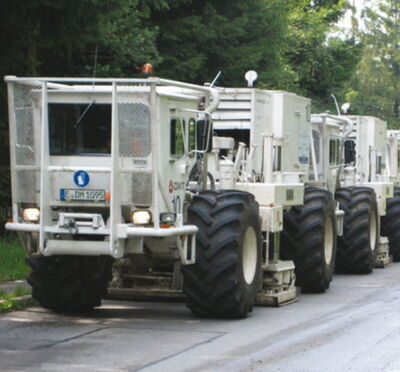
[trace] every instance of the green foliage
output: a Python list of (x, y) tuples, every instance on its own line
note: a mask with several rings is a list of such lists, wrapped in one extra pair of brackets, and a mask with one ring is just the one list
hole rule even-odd
[(159, 26), (159, 36), (157, 40), (157, 48), (164, 60), (157, 66), (157, 73), (163, 76), (200, 83), (211, 80), (219, 70), (224, 72), (218, 84), (243, 86), (244, 80), (243, 76), (246, 70), (255, 69), (259, 71), (261, 80), (272, 86), (277, 86), (280, 80), (287, 80), (282, 54), (286, 30), (285, 13), (285, 7), (280, 0), (259, 1), (227, 0), (214, 1), (205, 0), (203, 1), (173, 1), (168, 8), (152, 11), (151, 21)]
[(100, 64), (109, 71), (123, 71), (128, 66), (132, 66), (144, 59), (157, 58), (157, 52), (154, 47), (155, 27), (149, 28), (143, 27), (142, 20), (147, 16), (139, 11), (139, 0), (82, 0), (73, 2), (66, 0), (31, 0), (27, 2), (20, 0), (7, 2), (0, 16), (1, 26), (7, 37), (2, 47), (6, 60), (1, 60), (1, 70), (5, 73), (33, 75), (42, 74), (47, 76), (86, 75), (93, 75), (94, 56), (97, 48)]
[(0, 283), (3, 282), (21, 279), (25, 279), (29, 272), (29, 268), (25, 264), (24, 260), (25, 256), (24, 250), (20, 243), (16, 240), (10, 239), (4, 239), (0, 241)]
[(6, 293), (0, 290), (0, 312), (6, 312), (14, 310), (20, 309), (28, 305), (36, 303), (33, 299), (21, 301), (20, 297), (30, 295), (32, 290), (21, 286), (17, 286), (15, 290), (10, 293)]
[(328, 36), (334, 22), (338, 20), (346, 8), (346, 2), (342, 0), (315, 1), (311, 3), (307, 0), (289, 0), (287, 4), (289, 11), (289, 30), (287, 59), (296, 76), (296, 87), (298, 92), (313, 99), (316, 110), (322, 110), (332, 106), (331, 94), (339, 91), (350, 78), (359, 60), (362, 47), (353, 40), (345, 40)]
[(377, 116), (388, 121), (389, 127), (400, 128), (400, 99), (399, 95), (400, 81), (400, 0), (381, 0), (378, 9), (367, 7), (364, 11), (365, 31), (360, 31), (357, 35), (362, 41), (364, 46), (362, 58), (354, 75), (346, 95), (352, 105), (352, 112), (359, 114), (365, 114)]

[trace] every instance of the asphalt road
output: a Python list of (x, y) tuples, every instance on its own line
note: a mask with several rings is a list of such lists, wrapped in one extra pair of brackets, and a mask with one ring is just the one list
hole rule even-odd
[(327, 372), (334, 371), (391, 372), (400, 371), (400, 263), (385, 269), (376, 269), (372, 275), (362, 276), (336, 275), (329, 291), (321, 295), (300, 295), (300, 302), (280, 308), (265, 308), (257, 307), (247, 319), (232, 321), (211, 320), (194, 318), (182, 303), (155, 303), (107, 301), (89, 317), (59, 315), (38, 307), (32, 307), (22, 311), (0, 315), (0, 372), (15, 371), (142, 371), (146, 372), (209, 371), (234, 372), (238, 371)]

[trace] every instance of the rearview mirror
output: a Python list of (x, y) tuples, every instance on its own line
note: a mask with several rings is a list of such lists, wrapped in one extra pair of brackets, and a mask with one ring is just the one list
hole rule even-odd
[(355, 162), (356, 158), (355, 144), (353, 140), (347, 140), (344, 142), (345, 158), (345, 164), (349, 164)]
[(212, 122), (209, 120), (199, 120), (197, 123), (197, 149), (200, 151), (211, 152), (212, 150), (212, 135), (213, 129)]

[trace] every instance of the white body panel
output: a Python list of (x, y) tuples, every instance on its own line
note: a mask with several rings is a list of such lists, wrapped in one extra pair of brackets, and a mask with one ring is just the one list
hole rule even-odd
[[(352, 119), (355, 124), (354, 131), (351, 137), (355, 137), (356, 141), (356, 152), (357, 156), (356, 163), (356, 170), (357, 180), (361, 182), (384, 182), (388, 180), (385, 170), (387, 161), (386, 148), (386, 132), (387, 126), (386, 122), (374, 117), (364, 116), (353, 116), (349, 118)], [(381, 169), (379, 169), (377, 158), (381, 158)]]
[(393, 184), (389, 173), (388, 166), (390, 167), (386, 142), (386, 137), (387, 125), (385, 121), (374, 117), (366, 116), (348, 116), (354, 122), (354, 128), (352, 133), (350, 133), (349, 138), (355, 141), (356, 160), (355, 165), (351, 165), (345, 168), (344, 176), (342, 183), (348, 186), (365, 186), (373, 188), (376, 192), (379, 214), (382, 216), (386, 214), (386, 199), (393, 197)]
[[(235, 136), (237, 142), (243, 142), (248, 138), (248, 151), (245, 155), (243, 167), (246, 172), (246, 177), (238, 180), (237, 188), (253, 193), (261, 206), (270, 204), (286, 206), (298, 205), (303, 203), (303, 196), (305, 175), (308, 171), (310, 156), (310, 100), (288, 92), (240, 88), (226, 88), (219, 90), (220, 96), (220, 104), (217, 110), (213, 115), (214, 128), (219, 134)], [(288, 189), (296, 190), (291, 200), (287, 199), (285, 194)], [(251, 179), (257, 179), (258, 183), (248, 181)], [(264, 140), (267, 136), (270, 140)]]
[(387, 130), (387, 149), (388, 157), (387, 172), (392, 182), (394, 182), (396, 186), (400, 185), (400, 130)]
[[(108, 254), (114, 257), (121, 257), (125, 252), (142, 249), (147, 237), (176, 237), (176, 250), (183, 255), (188, 239), (181, 240), (180, 236), (196, 235), (197, 226), (183, 226), (184, 216), (185, 187), (189, 172), (196, 160), (194, 154), (189, 154), (191, 146), (189, 136), (200, 114), (205, 117), (211, 113), (218, 104), (218, 94), (210, 88), (160, 79), (99, 79), (25, 78), (7, 77), (9, 96), (13, 213), (13, 222), (6, 227), (13, 230), (39, 233), (39, 245), (36, 252), (46, 255), (59, 254), (96, 254), (96, 241), (98, 246), (97, 254)], [(78, 106), (86, 108), (77, 121), (66, 121), (66, 127), (75, 131), (84, 131), (79, 127), (81, 119), (93, 106), (105, 107), (110, 116), (97, 118), (99, 132), (103, 121), (110, 129), (109, 138), (111, 150), (91, 150), (80, 135), (71, 149), (56, 152), (63, 147), (69, 132), (62, 133), (60, 116), (51, 116), (54, 124), (50, 125), (50, 109), (55, 110), (64, 107), (67, 111)], [(145, 209), (151, 213), (152, 218), (150, 226), (140, 227), (131, 224), (130, 212), (137, 209)], [(22, 221), (22, 210), (27, 207), (38, 207), (40, 211), (40, 222), (35, 224)], [(160, 225), (160, 213), (175, 212), (176, 220), (170, 228), (162, 229)], [(105, 197), (96, 201), (66, 199), (64, 195), (89, 195), (92, 191)], [(204, 112), (197, 111), (199, 96), (205, 96), (206, 107)], [(171, 245), (174, 241), (169, 238), (162, 248), (171, 256)], [(73, 243), (77, 236), (84, 236), (80, 252), (78, 243)], [(172, 146), (183, 148), (179, 153), (172, 153)], [(172, 125), (181, 134), (172, 136)], [(87, 179), (86, 184), (81, 177), (81, 171)]]

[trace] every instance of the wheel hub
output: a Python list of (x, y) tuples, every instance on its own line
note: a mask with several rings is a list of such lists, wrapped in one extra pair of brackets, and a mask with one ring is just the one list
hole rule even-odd
[(327, 218), (325, 222), (324, 231), (324, 251), (325, 261), (328, 266), (331, 262), (333, 254), (334, 237), (333, 234), (333, 227), (332, 225), (333, 223), (331, 218)]
[(254, 228), (250, 226), (246, 231), (243, 243), (242, 254), (242, 261), (244, 278), (247, 284), (251, 284), (253, 282), (257, 268), (257, 239), (256, 234)]
[(376, 247), (377, 229), (377, 218), (375, 213), (372, 213), (370, 224), (370, 242), (371, 250), (374, 251)]

